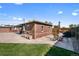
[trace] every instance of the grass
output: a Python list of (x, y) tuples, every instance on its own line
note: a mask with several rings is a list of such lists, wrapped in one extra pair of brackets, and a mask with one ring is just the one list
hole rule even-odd
[(53, 48), (52, 46), (48, 52), (47, 52), (46, 56), (79, 56), (79, 54), (69, 50), (64, 49), (59, 47), (53, 46)]
[(7, 43), (0, 43), (0, 55), (3, 56), (39, 56), (47, 54), (46, 53), (49, 49), (49, 45), (43, 44), (19, 44), (15, 43), (17, 44)]
[(53, 46), (54, 47), (50, 47), (50, 45), (44, 44), (23, 44), (13, 43), (15, 44), (11, 43), (0, 43), (0, 56), (44, 56), (42, 55), (49, 56), (68, 56), (79, 55), (79, 54), (76, 53), (65, 49)]

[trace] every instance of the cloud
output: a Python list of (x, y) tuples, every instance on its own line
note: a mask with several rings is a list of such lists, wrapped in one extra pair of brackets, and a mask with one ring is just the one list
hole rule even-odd
[(79, 15), (79, 9), (75, 9), (74, 11), (73, 9), (72, 15), (75, 16)]
[(1, 9), (3, 7), (1, 6), (0, 6)]
[(23, 20), (23, 18), (18, 18), (18, 20)]
[(59, 11), (58, 14), (63, 14), (63, 11)]
[(23, 18), (19, 17), (13, 17), (13, 20), (23, 20)]
[(13, 20), (17, 20), (17, 17), (13, 17)]
[(13, 4), (19, 5), (23, 5), (23, 3), (15, 3)]
[(74, 16), (77, 16), (79, 14), (75, 12), (72, 12), (73, 17)]

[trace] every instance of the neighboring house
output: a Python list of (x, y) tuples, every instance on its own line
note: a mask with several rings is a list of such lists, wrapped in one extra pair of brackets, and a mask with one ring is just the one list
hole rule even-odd
[(7, 32), (11, 32), (11, 27), (0, 27), (0, 33)]
[(0, 26), (0, 33), (9, 32), (14, 32), (14, 26), (12, 25), (3, 25), (5, 26)]
[(21, 30), (26, 34), (27, 34), (31, 35), (33, 39), (39, 38), (44, 36), (51, 35), (52, 35), (52, 25), (41, 22), (37, 21), (30, 21), (32, 22), (28, 22), (23, 24), (17, 25), (18, 30), (16, 31)]

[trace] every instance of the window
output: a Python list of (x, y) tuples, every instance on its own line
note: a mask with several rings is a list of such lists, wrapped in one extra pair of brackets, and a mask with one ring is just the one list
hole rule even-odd
[(41, 30), (43, 33), (44, 26), (41, 26)]
[(27, 25), (28, 29), (30, 26), (31, 25)]
[(28, 25), (30, 24), (26, 25), (26, 30), (29, 30), (30, 29), (30, 25)]
[(47, 27), (50, 28), (50, 27), (51, 26)]

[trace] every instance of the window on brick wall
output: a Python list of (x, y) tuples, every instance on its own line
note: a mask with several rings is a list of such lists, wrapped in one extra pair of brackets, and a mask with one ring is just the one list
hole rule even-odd
[(29, 30), (30, 29), (30, 25), (28, 25), (30, 24), (26, 25), (26, 30)]
[(50, 25), (48, 28), (50, 29)]
[(41, 26), (41, 30), (43, 33), (44, 27), (44, 26)]

